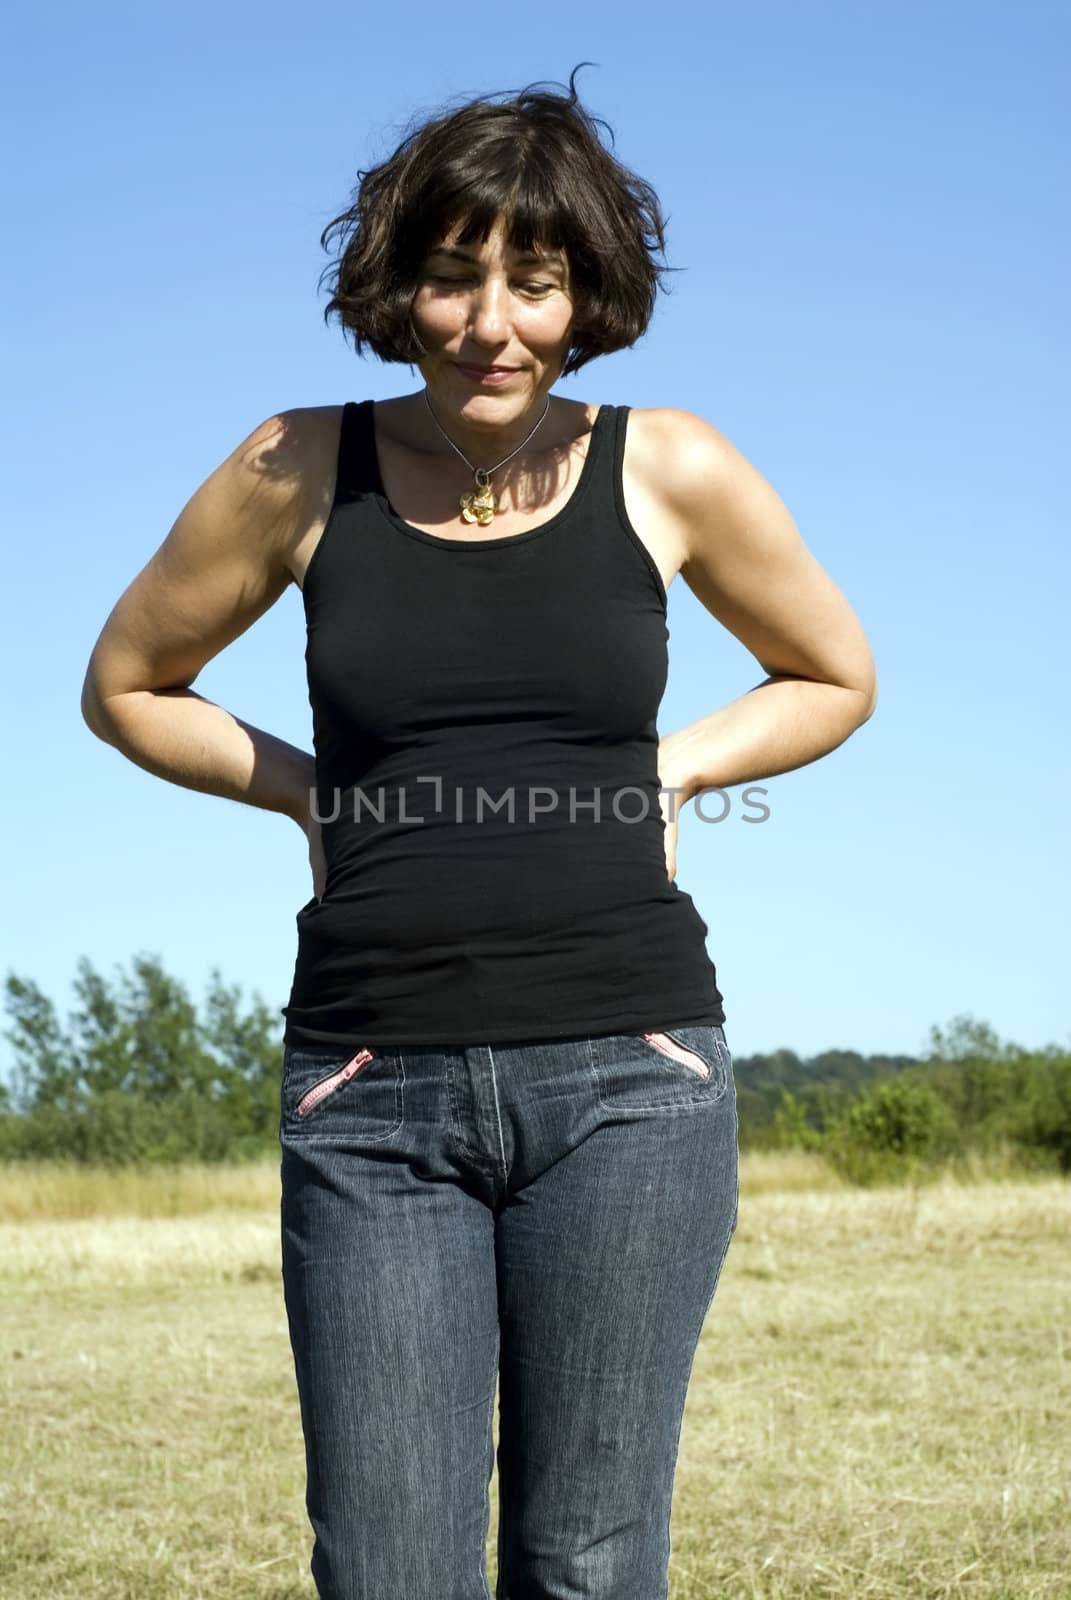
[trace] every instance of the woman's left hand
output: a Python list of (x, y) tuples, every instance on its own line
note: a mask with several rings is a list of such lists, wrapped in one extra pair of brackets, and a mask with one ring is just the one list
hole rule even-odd
[(660, 807), (665, 827), (664, 837), (667, 875), (671, 882), (675, 879), (677, 868), (677, 846), (681, 808), (692, 795), (683, 776), (675, 769), (669, 739), (663, 739), (659, 744), (658, 769), (660, 788), (659, 797)]
[(659, 795), (662, 814), (665, 824), (665, 833), (664, 838), (667, 874), (670, 881), (675, 880), (676, 870), (676, 856), (679, 820), (680, 795), (667, 794), (663, 789)]

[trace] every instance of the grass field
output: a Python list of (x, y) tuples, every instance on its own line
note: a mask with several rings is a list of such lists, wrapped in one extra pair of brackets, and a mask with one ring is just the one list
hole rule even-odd
[[(670, 1600), (1069, 1600), (1071, 1581), (1071, 1183), (1051, 1179), (862, 1192), (843, 1189), (820, 1163), (802, 1158), (745, 1159), (739, 1228), (697, 1354), (681, 1440), (674, 1505)], [(243, 1171), (109, 1175), (0, 1170), (0, 1440), (0, 1597), (19, 1600), (311, 1600), (302, 1443), (278, 1269), (278, 1169), (273, 1162)], [(493, 1587), (497, 1476), (492, 1482), (487, 1568)]]

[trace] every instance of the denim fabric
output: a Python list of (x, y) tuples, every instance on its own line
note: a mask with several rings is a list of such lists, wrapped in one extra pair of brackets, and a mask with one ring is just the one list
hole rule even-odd
[(493, 1464), (492, 1407), (499, 1388), (498, 1600), (666, 1600), (671, 1504), (683, 1411), (696, 1348), (737, 1220), (737, 1099), (723, 1026), (688, 1024), (661, 1032), (470, 1047), (284, 1047), (281, 1105), (283, 1282), (305, 1442), (313, 1575), (321, 1600), (489, 1600), (485, 1555)]

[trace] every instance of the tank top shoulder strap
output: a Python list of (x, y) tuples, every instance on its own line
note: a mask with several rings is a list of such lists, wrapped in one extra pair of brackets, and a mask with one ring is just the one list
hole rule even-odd
[(623, 537), (638, 556), (649, 577), (660, 605), (666, 611), (668, 604), (666, 590), (659, 570), (650, 551), (637, 533), (627, 513), (624, 490), (624, 461), (628, 420), (632, 408), (626, 403), (602, 408), (603, 412), (609, 411), (606, 448), (596, 465), (598, 500), (606, 515), (599, 521), (608, 529), (612, 528), (614, 539)]
[(372, 400), (358, 402), (350, 401), (344, 402), (340, 423), (335, 500), (337, 504), (344, 505), (376, 491), (379, 486), (378, 466), (375, 451)]

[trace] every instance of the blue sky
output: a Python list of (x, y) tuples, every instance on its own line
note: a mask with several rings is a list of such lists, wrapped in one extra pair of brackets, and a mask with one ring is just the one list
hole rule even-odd
[[(410, 120), (461, 97), (578, 75), (584, 103), (613, 127), (617, 155), (656, 187), (668, 218), (669, 285), (645, 339), (556, 386), (574, 399), (690, 409), (718, 426), (779, 490), (808, 544), (860, 613), (877, 660), (882, 700), (873, 720), (824, 760), (768, 781), (769, 822), (748, 826), (738, 799), (720, 826), (683, 814), (677, 876), (707, 920), (732, 1050), (924, 1051), (931, 1026), (968, 1012), (1024, 1046), (1068, 1042), (1067, 389), (1067, 84), (1071, 12), (1063, 5), (777, 3), (631, 10), (626, 4), (443, 7), (293, 6), (46, 6), (9, 20), (0, 112), (8, 157), (2, 269), (6, 558), (3, 969), (36, 980), (65, 1011), (79, 955), (110, 976), (137, 952), (152, 952), (200, 998), (211, 966), (277, 1008), (287, 999), (296, 946), (293, 916), (312, 894), (303, 836), (289, 819), (160, 782), (93, 737), (78, 712), (85, 662), (110, 609), (199, 484), (257, 423), (281, 408), (412, 392), (420, 375), (357, 356), (336, 325), (324, 326), (320, 230), (346, 205), (358, 171), (389, 154)], [(301, 598), (296, 588), (203, 671), (195, 688), (250, 723), (311, 750)], [(670, 590), (670, 679), (658, 726), (667, 733), (738, 697), (765, 674), (677, 579)]]

